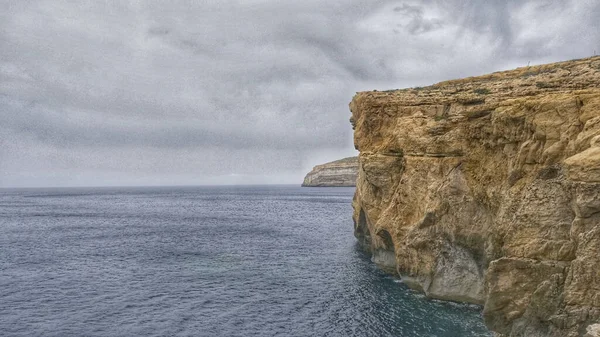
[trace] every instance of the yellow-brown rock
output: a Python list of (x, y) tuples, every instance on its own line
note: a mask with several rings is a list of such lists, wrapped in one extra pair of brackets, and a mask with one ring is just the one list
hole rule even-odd
[(444, 82), (424, 88), (357, 93), (350, 104), (355, 145), (359, 152), (359, 174), (354, 202), (355, 236), (372, 251), (374, 261), (386, 269), (397, 272), (409, 286), (422, 290), (430, 297), (483, 304), (485, 320), (490, 329), (504, 336), (583, 336), (600, 322), (600, 57), (590, 58), (494, 73), (489, 75)]
[(302, 186), (305, 187), (352, 187), (356, 186), (356, 181), (358, 173), (358, 157), (349, 157), (346, 158), (323, 164), (315, 166), (305, 177)]

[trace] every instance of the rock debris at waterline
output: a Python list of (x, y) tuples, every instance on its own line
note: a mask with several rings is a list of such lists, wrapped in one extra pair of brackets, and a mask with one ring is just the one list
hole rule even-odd
[(355, 145), (359, 152), (359, 172), (354, 201), (355, 236), (374, 254), (373, 259), (387, 269), (395, 270), (408, 284), (434, 298), (483, 304), (486, 324), (492, 330), (504, 336), (550, 337), (583, 336), (588, 331), (596, 331), (600, 316), (600, 56), (586, 59), (522, 68), (475, 77), (443, 82), (423, 88), (357, 93), (350, 104)]

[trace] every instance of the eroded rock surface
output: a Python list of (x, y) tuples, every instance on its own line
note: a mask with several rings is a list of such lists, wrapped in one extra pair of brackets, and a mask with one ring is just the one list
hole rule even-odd
[(582, 336), (596, 333), (600, 313), (600, 57), (518, 69), (477, 77), (444, 82), (429, 87), (380, 92), (360, 92), (350, 102), (356, 147), (359, 151), (359, 174), (354, 202), (355, 235), (373, 254), (373, 260), (398, 273), (408, 285), (423, 291), (430, 297), (483, 304), (485, 320), (490, 329), (504, 336)]
[(349, 157), (343, 159), (316, 166), (308, 173), (304, 179), (302, 186), (309, 187), (351, 187), (356, 186), (356, 181), (358, 173), (358, 157)]

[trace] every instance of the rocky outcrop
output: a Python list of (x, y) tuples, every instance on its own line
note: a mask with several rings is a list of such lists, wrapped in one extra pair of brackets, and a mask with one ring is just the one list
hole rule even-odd
[(595, 324), (587, 327), (586, 332), (588, 333), (583, 337), (600, 337), (600, 324)]
[(359, 152), (359, 174), (354, 202), (355, 237), (372, 252), (374, 261), (399, 275), (409, 285), (434, 298), (483, 304), (486, 325), (501, 336), (554, 337), (597, 335), (600, 312), (600, 57), (586, 59), (525, 68), (439, 83), (429, 87), (380, 92), (360, 92), (350, 102), (355, 145)]
[(302, 186), (309, 187), (351, 187), (356, 186), (356, 181), (358, 173), (358, 157), (349, 157), (343, 159), (316, 166), (305, 177)]

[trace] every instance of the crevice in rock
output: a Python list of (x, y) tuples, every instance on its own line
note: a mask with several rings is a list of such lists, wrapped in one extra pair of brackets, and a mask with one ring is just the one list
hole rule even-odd
[(457, 151), (458, 152), (440, 153), (420, 153), (408, 152), (404, 155), (410, 157), (430, 157), (434, 158), (453, 157), (461, 157), (464, 155), (463, 154)]
[(354, 234), (356, 238), (357, 238), (359, 242), (365, 249), (370, 250), (371, 246), (371, 234), (368, 225), (366, 215), (363, 209), (361, 207), (359, 215), (358, 221), (355, 221), (354, 228)]
[(382, 240), (384, 244), (386, 250), (393, 251), (394, 251), (394, 244), (392, 238), (390, 234), (387, 230), (383, 229), (380, 229), (377, 234)]
[(397, 266), (396, 262), (395, 249), (392, 237), (388, 231), (384, 229), (379, 229), (376, 234), (379, 238), (382, 245), (375, 249), (373, 249), (372, 261), (378, 265), (382, 270), (388, 273), (396, 275), (397, 273)]

